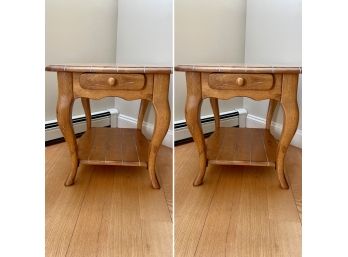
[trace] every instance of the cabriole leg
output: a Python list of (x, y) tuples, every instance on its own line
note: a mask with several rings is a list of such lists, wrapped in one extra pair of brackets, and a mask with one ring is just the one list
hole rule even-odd
[(85, 114), (86, 118), (87, 131), (88, 130), (91, 128), (91, 115), (90, 100), (87, 98), (81, 98), (81, 100)]
[(215, 123), (215, 130), (219, 129), (220, 127), (220, 123), (219, 110), (218, 99), (216, 98), (208, 98), (210, 99), (210, 103), (213, 111)]
[(170, 109), (168, 100), (169, 80), (169, 74), (155, 74), (154, 77), (153, 102), (153, 106), (155, 111), (156, 116), (155, 121), (155, 126), (149, 149), (149, 153), (148, 168), (150, 178), (153, 188), (157, 189), (161, 188), (156, 175), (156, 159), (158, 151), (167, 132), (169, 127), (170, 121)]
[(67, 186), (73, 185), (74, 183), (79, 163), (77, 151), (77, 145), (75, 136), (72, 124), (72, 109), (74, 101), (73, 91), (72, 84), (72, 73), (66, 72), (58, 72), (58, 81), (59, 93), (57, 105), (57, 117), (58, 123), (66, 142), (69, 148), (71, 159), (71, 169), (66, 181), (65, 184)]
[(138, 117), (137, 124), (137, 129), (140, 130), (142, 129), (142, 126), (146, 110), (147, 110), (148, 104), (150, 102), (146, 101), (148, 100), (142, 99), (140, 105)]
[(281, 103), (284, 112), (284, 116), (283, 127), (277, 150), (276, 169), (278, 177), (280, 184), (283, 189), (288, 189), (289, 187), (285, 177), (284, 170), (284, 159), (289, 145), (296, 131), (298, 124), (299, 117), (299, 113), (297, 101), (298, 74), (283, 74), (283, 81)]
[(200, 114), (202, 102), (201, 78), (200, 73), (192, 72), (186, 72), (187, 92), (187, 96), (185, 110), (185, 114), (187, 125), (189, 129), (198, 150), (199, 156), (199, 171), (194, 181), (193, 185), (195, 186), (202, 185), (207, 165), (206, 150), (203, 133), (200, 120)]
[(266, 129), (270, 130), (271, 125), (274, 112), (278, 103), (276, 100), (272, 99), (270, 99), (269, 102), (267, 115), (266, 122)]

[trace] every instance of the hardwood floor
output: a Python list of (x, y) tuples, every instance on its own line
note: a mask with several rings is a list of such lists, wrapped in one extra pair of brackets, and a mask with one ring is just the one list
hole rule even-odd
[(175, 257), (212, 256), (257, 257), (301, 257), (301, 201), (302, 197), (301, 186), (301, 150), (290, 146), (286, 159), (285, 168), (290, 186), (289, 190), (281, 190), (274, 168), (266, 167), (236, 166), (229, 166), (209, 165), (206, 174), (203, 186), (193, 187), (192, 183), (198, 171), (198, 154), (193, 143), (175, 147)]
[(158, 173), (162, 189), (158, 190), (152, 189), (147, 170), (141, 167), (101, 166), (81, 165), (78, 170), (76, 184), (70, 187), (65, 187), (64, 183), (70, 168), (70, 159), (66, 142), (46, 147), (46, 256), (100, 257), (117, 256), (172, 256), (172, 150), (163, 146), (159, 152), (157, 166), (162, 168)]
[[(175, 148), (175, 244), (176, 256), (190, 256), (283, 257), (301, 257), (301, 213), (302, 209), (301, 174), (301, 150), (293, 147), (289, 149), (285, 162), (287, 176), (290, 186), (290, 190), (281, 190), (274, 169), (266, 167), (231, 166), (209, 165), (203, 185), (193, 188), (192, 184), (198, 169), (198, 156), (193, 142)], [(46, 256), (156, 256), (172, 256), (172, 175), (171, 171), (172, 157), (172, 150), (162, 146), (158, 156), (158, 166), (162, 167), (159, 176), (162, 190), (152, 190), (146, 169), (141, 167), (97, 166), (83, 165), (79, 168), (76, 183), (73, 187), (63, 187), (70, 166), (68, 149), (65, 143), (46, 147)]]

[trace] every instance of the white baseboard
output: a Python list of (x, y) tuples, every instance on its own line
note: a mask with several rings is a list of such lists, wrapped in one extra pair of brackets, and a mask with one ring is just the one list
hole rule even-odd
[[(247, 116), (246, 123), (246, 127), (255, 128), (265, 128), (266, 124), (266, 119), (256, 116), (249, 114)], [(302, 148), (302, 130), (298, 129), (297, 130), (291, 142), (291, 145), (301, 148)], [(271, 131), (274, 136), (278, 139), (279, 139), (282, 129), (282, 124), (274, 122), (272, 122), (271, 127)]]
[[(237, 109), (231, 112), (226, 112), (220, 113), (220, 117), (229, 113), (238, 112), (238, 116), (236, 116), (225, 118), (220, 120), (220, 126), (223, 127), (233, 127), (237, 126), (241, 127), (245, 127), (246, 121), (246, 115), (247, 113), (245, 109)], [(180, 127), (175, 129), (175, 141), (177, 141), (188, 138), (192, 137), (192, 136), (187, 126), (186, 125), (182, 127)], [(215, 129), (215, 124), (214, 120), (210, 120), (212, 121), (202, 123), (202, 129), (204, 134), (213, 132)], [(209, 118), (213, 118), (213, 115), (205, 115), (207, 116), (202, 116), (201, 119), (202, 120)], [(180, 120), (175, 122), (175, 124), (179, 124), (186, 123), (186, 121), (184, 120)]]
[[(236, 109), (240, 115), (221, 120), (221, 127), (231, 127), (235, 126), (244, 127), (264, 128), (266, 124), (266, 119), (254, 115), (248, 114), (245, 109)], [(136, 128), (137, 122), (135, 118), (121, 114), (119, 116), (117, 109), (109, 109), (111, 116), (92, 119), (92, 125), (95, 127), (104, 127), (108, 126), (115, 127), (123, 127)], [(54, 127), (45, 129), (45, 140), (48, 141), (63, 137), (59, 128), (60, 127)], [(187, 126), (181, 128), (175, 129), (175, 141), (192, 137), (187, 127)], [(149, 140), (151, 137), (153, 132), (154, 124), (147, 122), (143, 122), (143, 133)], [(302, 148), (302, 130), (298, 129), (295, 134), (293, 140), (291, 141), (291, 145)], [(163, 145), (173, 148), (173, 131), (170, 127), (163, 141)], [(272, 121), (271, 130), (275, 137), (279, 139), (282, 129), (282, 124), (273, 122)], [(80, 133), (86, 130), (86, 121), (82, 121), (73, 124), (75, 133)], [(204, 133), (214, 132), (214, 120), (201, 125)], [(56, 120), (45, 121), (46, 124), (55, 123)], [(84, 117), (84, 115), (73, 116), (73, 119)], [(202, 119), (212, 117), (212, 114), (207, 116), (203, 116)], [(92, 115), (101, 113), (104, 111), (92, 113), (94, 114)], [(184, 122), (186, 121), (177, 121), (176, 123)], [(226, 113), (221, 113), (222, 115)]]
[(240, 108), (235, 110), (238, 111), (239, 115), (239, 127), (241, 128), (245, 128), (246, 126), (246, 122), (247, 114), (248, 114), (246, 109), (244, 108)]
[[(97, 112), (92, 113), (92, 115), (103, 113), (107, 111), (110, 112), (111, 116), (93, 119), (92, 120), (92, 126), (95, 127), (108, 127), (106, 126), (125, 128), (137, 128), (137, 119), (132, 117), (121, 114), (119, 114), (117, 109), (108, 109), (108, 110)], [(63, 136), (58, 126), (53, 127), (45, 129), (45, 141), (48, 141), (59, 138), (62, 138)], [(143, 124), (143, 132), (145, 136), (149, 139), (151, 138), (153, 131), (154, 125), (145, 121)], [(163, 141), (163, 145), (173, 148), (173, 130), (169, 129)], [(73, 123), (73, 126), (75, 134), (80, 133), (86, 131), (86, 121), (79, 122)], [(50, 120), (45, 122), (45, 125), (50, 124), (56, 123), (58, 120)], [(72, 120), (84, 117), (86, 117), (83, 115), (72, 116)]]
[[(137, 119), (136, 119), (132, 117), (121, 114), (118, 117), (118, 127), (123, 128), (136, 128), (137, 126)], [(143, 132), (146, 138), (151, 139), (153, 133), (154, 127), (155, 126), (151, 123), (147, 122), (143, 122), (142, 132)], [(173, 131), (170, 127), (164, 139), (162, 144), (168, 147), (173, 148)]]
[[(93, 111), (92, 116), (107, 112), (110, 112), (110, 115), (106, 117), (94, 118), (92, 118), (92, 126), (97, 127), (107, 127), (105, 126), (117, 127), (117, 122), (118, 110), (116, 109), (109, 109), (104, 111), (94, 112)], [(63, 137), (63, 136), (58, 126), (53, 126), (55, 127), (45, 129), (45, 141), (48, 141)], [(83, 121), (79, 122), (73, 123), (73, 126), (75, 134), (81, 133), (85, 131), (86, 131), (86, 121)], [(56, 124), (58, 120), (50, 120), (45, 122), (45, 125), (50, 124)], [(77, 115), (72, 117), (73, 121), (74, 120), (85, 117), (85, 115)]]

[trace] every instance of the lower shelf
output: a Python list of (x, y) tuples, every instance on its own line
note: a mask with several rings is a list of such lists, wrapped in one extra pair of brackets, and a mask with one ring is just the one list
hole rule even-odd
[(125, 128), (91, 128), (90, 130), (85, 132), (82, 137), (78, 141), (78, 152), (80, 163), (98, 165), (112, 165), (135, 166), (140, 166), (147, 167), (148, 153), (148, 147), (149, 143), (140, 130)]
[(220, 128), (210, 136), (207, 141), (207, 153), (208, 163), (226, 165), (238, 165), (261, 166), (275, 166), (277, 143), (272, 134), (267, 129), (241, 128)]

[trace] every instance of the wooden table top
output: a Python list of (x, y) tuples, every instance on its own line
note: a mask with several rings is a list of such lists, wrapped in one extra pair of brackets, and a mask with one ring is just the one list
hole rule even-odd
[(211, 72), (218, 72), (225, 73), (223, 72), (242, 73), (296, 73), (298, 74), (302, 72), (302, 67), (292, 66), (274, 65), (259, 65), (237, 64), (189, 64), (185, 65), (179, 65), (175, 66), (175, 71), (180, 71)]
[(45, 70), (47, 71), (60, 72), (64, 71), (65, 72), (87, 72), (110, 73), (172, 73), (172, 68), (164, 66), (146, 65), (132, 65), (110, 64), (65, 64), (61, 65), (50, 65), (46, 66)]

